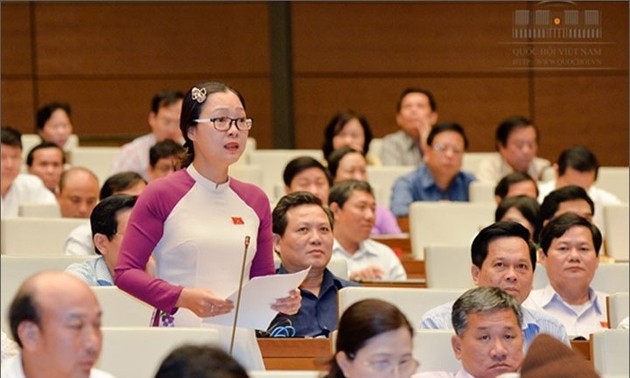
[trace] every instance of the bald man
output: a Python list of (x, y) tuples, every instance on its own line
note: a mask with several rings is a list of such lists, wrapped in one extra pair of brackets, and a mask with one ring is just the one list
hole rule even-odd
[(89, 218), (92, 211), (98, 202), (100, 187), (97, 176), (89, 169), (82, 167), (72, 167), (63, 172), (60, 180), (59, 191), (57, 198), (59, 204), (62, 217), (79, 218)]
[(9, 311), (11, 333), (21, 350), (19, 354), (2, 364), (1, 378), (57, 378), (114, 378), (109, 374), (92, 368), (100, 355), (102, 343), (101, 324), (101, 309), (96, 297), (89, 286), (71, 274), (51, 271), (38, 273), (30, 277), (22, 284), (12, 302)]

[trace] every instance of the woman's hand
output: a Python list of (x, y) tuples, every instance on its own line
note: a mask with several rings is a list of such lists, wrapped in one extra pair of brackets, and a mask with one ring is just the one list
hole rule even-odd
[(177, 307), (187, 308), (200, 317), (208, 317), (220, 315), (228, 313), (232, 311), (234, 307), (234, 303), (232, 301), (223, 299), (216, 296), (211, 290), (196, 288), (184, 288), (181, 293), (176, 304)]
[(275, 301), (271, 306), (273, 310), (286, 315), (292, 315), (297, 314), (301, 306), (301, 298), (300, 290), (296, 288), (290, 291), (288, 297), (280, 298)]

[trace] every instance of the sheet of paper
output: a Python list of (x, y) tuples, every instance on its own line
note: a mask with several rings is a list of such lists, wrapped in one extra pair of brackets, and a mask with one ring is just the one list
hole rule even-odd
[[(245, 284), (242, 288), (237, 327), (266, 330), (271, 322), (278, 313), (270, 308), (276, 299), (288, 296), (290, 291), (298, 287), (303, 281), (310, 269), (310, 267), (302, 271), (290, 274), (279, 274), (254, 278)], [(213, 317), (202, 318), (203, 323), (208, 324), (215, 324), (233, 326), (235, 310), (230, 313)], [(233, 301), (236, 306), (237, 301), (238, 290), (227, 298)]]

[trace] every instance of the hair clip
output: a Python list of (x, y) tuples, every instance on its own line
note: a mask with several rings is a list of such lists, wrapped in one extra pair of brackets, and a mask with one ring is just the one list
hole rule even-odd
[(192, 90), (192, 99), (196, 101), (200, 104), (204, 102), (206, 98), (207, 92), (205, 88), (199, 88), (193, 87)]

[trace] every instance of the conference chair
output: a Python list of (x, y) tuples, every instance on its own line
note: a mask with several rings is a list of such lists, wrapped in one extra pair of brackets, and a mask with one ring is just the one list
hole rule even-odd
[(629, 316), (630, 310), (629, 296), (629, 292), (618, 292), (612, 293), (606, 298), (607, 311), (608, 323), (609, 328), (617, 328), (623, 319)]
[(136, 298), (115, 286), (94, 286), (92, 288), (99, 302), (103, 312), (102, 319), (102, 325), (108, 327), (150, 327), (154, 309), (151, 305)]
[(103, 342), (101, 354), (95, 366), (117, 377), (153, 378), (164, 358), (174, 349), (184, 344), (219, 344), (219, 334), (216, 329), (205, 327), (197, 328), (175, 327), (102, 327)]
[(454, 334), (453, 329), (415, 329), (415, 334), (413, 340), (413, 356), (420, 362), (420, 366), (417, 372), (442, 371), (452, 372), (454, 375), (461, 367), (461, 363), (455, 356), (451, 344), (451, 339)]
[(425, 251), (425, 267), (427, 288), (436, 289), (462, 289), (466, 290), (475, 287), (471, 273), (471, 264), (470, 247), (467, 245), (429, 245)]
[(462, 165), (461, 170), (464, 171), (474, 173), (481, 162), (487, 159), (492, 157), (498, 153), (495, 152), (464, 152), (462, 160)]
[(630, 215), (628, 202), (616, 205), (608, 205), (604, 206), (604, 216), (606, 248), (607, 255), (617, 261), (630, 261), (629, 254), (630, 247), (628, 231), (630, 227)]
[(622, 201), (627, 203), (629, 200), (630, 184), (629, 175), (630, 167), (620, 167), (604, 166), (599, 168), (597, 180), (595, 184), (597, 187), (605, 190), (617, 196)]
[(98, 179), (99, 185), (102, 185), (112, 173), (112, 164), (114, 160), (120, 152), (121, 148), (119, 147), (77, 147), (72, 152), (72, 166), (79, 167), (84, 167), (89, 169), (94, 172)]
[(470, 202), (477, 203), (479, 202), (496, 204), (495, 196), (494, 193), (495, 185), (493, 184), (477, 180), (470, 183), (469, 188), (469, 196)]
[(628, 362), (628, 357), (630, 354), (630, 339), (628, 330), (610, 329), (591, 334), (590, 338), (591, 346), (591, 353), (593, 365), (596, 371), (603, 376), (623, 376), (628, 377), (630, 374), (630, 368)]
[(11, 255), (34, 256), (59, 256), (64, 254), (64, 243), (70, 232), (79, 226), (88, 223), (90, 219), (72, 218), (53, 218), (17, 217), (15, 218), (5, 218), (0, 221), (1, 236), (0, 247), (2, 254)]
[(257, 149), (249, 153), (249, 158), (250, 164), (255, 164), (261, 166), (263, 170), (263, 183), (262, 188), (274, 203), (279, 197), (277, 191), (278, 186), (284, 187), (282, 175), (287, 163), (293, 159), (300, 156), (310, 156), (320, 161), (324, 160), (321, 150), (309, 149)]
[(418, 168), (414, 166), (367, 166), (367, 172), (368, 181), (372, 187), (375, 197), (376, 203), (384, 207), (389, 208), (392, 190), (393, 186), (397, 179)]
[(372, 298), (376, 298), (387, 301), (395, 305), (403, 312), (414, 327), (419, 326), (420, 320), (423, 314), (429, 310), (450, 301), (456, 300), (465, 290), (446, 290), (419, 288), (372, 287), (344, 287), (338, 293), (338, 309), (339, 317), (350, 305), (364, 299)]
[(424, 260), (425, 249), (430, 245), (446, 244), (451, 245), (469, 245), (480, 229), (494, 222), (495, 203), (446, 202), (413, 202), (409, 208), (409, 216), (412, 251), (414, 258)]
[(242, 164), (240, 165), (234, 165), (229, 168), (229, 172), (230, 176), (235, 178), (238, 180), (250, 183), (262, 188), (263, 182), (263, 169), (258, 165), (246, 165)]
[[(38, 272), (51, 270), (56, 271), (64, 271), (70, 264), (95, 258), (97, 256), (67, 256), (63, 255), (55, 256), (26, 256), (0, 255), (0, 275), (1, 273), (0, 300), (1, 316), (6, 317), (7, 311), (10, 304), (22, 283), (29, 277)], [(5, 326), (4, 322), (1, 323)]]
[(61, 214), (59, 206), (57, 203), (52, 204), (30, 203), (24, 203), (19, 205), (18, 210), (18, 216), (21, 217), (57, 218), (61, 218)]

